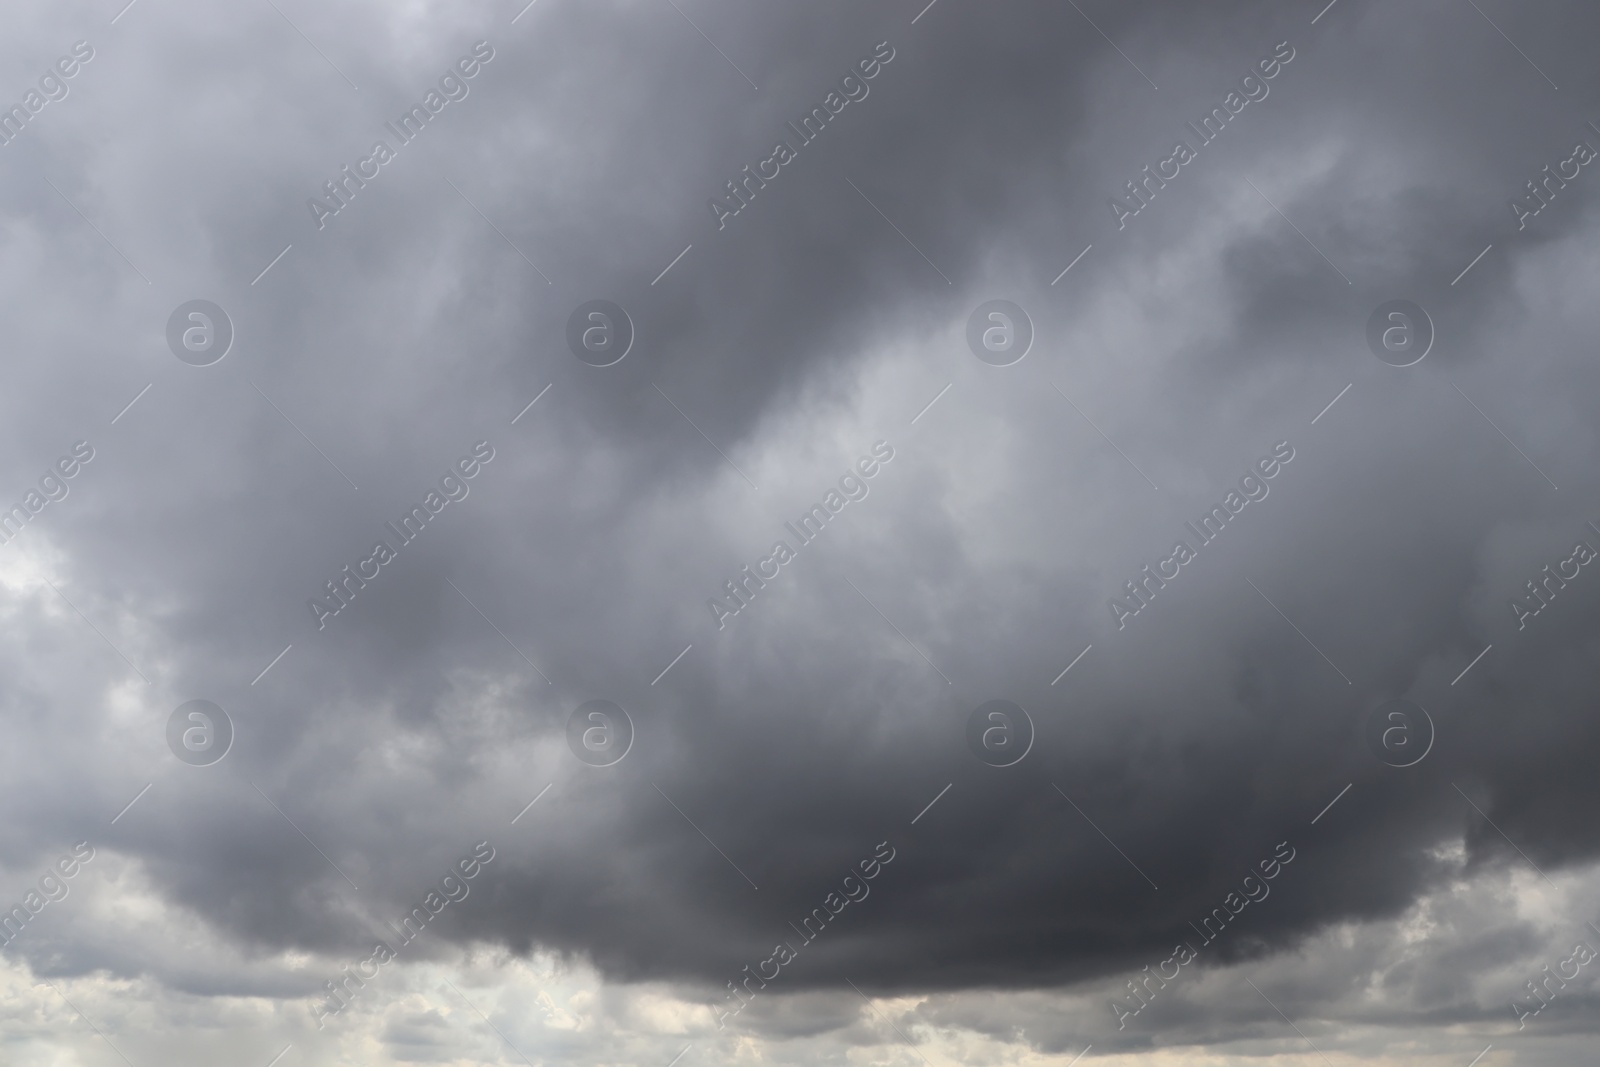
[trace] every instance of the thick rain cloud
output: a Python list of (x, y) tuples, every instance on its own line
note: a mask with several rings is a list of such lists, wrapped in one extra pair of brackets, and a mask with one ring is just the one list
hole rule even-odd
[(216, 6), (144, 0), (19, 7), (0, 51), (7, 337), (0, 461), (0, 702), (10, 734), (0, 768), (6, 1062), (152, 1063), (869, 1062), (1349, 1062), (1565, 1064), (1594, 1040), (1600, 730), (1592, 716), (1600, 627), (1594, 300), (1595, 15), (1576, 2), (913, 4), (523, 3)]

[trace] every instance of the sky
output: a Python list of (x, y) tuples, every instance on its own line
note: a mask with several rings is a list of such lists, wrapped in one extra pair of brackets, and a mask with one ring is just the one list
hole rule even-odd
[(1578, 0), (1280, 0), (739, 4), (723, 0), (67, 2), (11, 4), (0, 39), (0, 306), (8, 349), (0, 405), (0, 1061), (20, 1067), (437, 1065), (1183, 1067), (1555, 1067), (1592, 1051), (1600, 1026), (1600, 727), (1593, 713), (1600, 648), (1600, 371), (1594, 363), (1600, 17)]

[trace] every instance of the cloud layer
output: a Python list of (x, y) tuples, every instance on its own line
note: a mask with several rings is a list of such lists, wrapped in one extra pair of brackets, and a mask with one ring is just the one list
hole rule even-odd
[[(0, 549), (5, 893), (19, 902), (77, 841), (97, 858), (5, 947), (15, 1062), (199, 1062), (290, 1052), (308, 1062), (666, 1062), (676, 1054), (757, 1062), (1068, 1062), (1081, 1053), (1231, 1064), (1274, 1053), (1379, 1062), (1559, 1063), (1593, 1037), (1591, 967), (1520, 1025), (1513, 1005), (1580, 940), (1597, 946), (1593, 676), (1600, 611), (1578, 543), (1600, 548), (1590, 247), (1599, 219), (1576, 144), (1598, 146), (1587, 8), (1446, 3), (962, 5), (539, 4), (25, 6), (0, 49), (26, 120), (7, 144), (1, 271), (12, 295), (1, 492), (28, 520)], [(481, 841), (497, 858), (320, 1031), (309, 1009)], [(221, 761), (177, 758), (173, 709), (200, 698), (224, 708), (233, 738)], [(1020, 361), (978, 357), (968, 318), (991, 299), (1020, 306), (1033, 340)], [(1428, 354), (1410, 367), (1368, 345), (1375, 311), (1404, 299)], [(1001, 768), (971, 750), (973, 709), (1001, 699), (1027, 715), (995, 723), (1027, 755)], [(590, 326), (632, 334), (624, 359), (577, 358), (569, 343)], [(213, 363), (212, 321), (174, 312), (195, 299), (220, 307), (233, 340)], [(629, 738), (620, 761), (579, 758), (586, 728)], [(1144, 981), (1184, 942), (1195, 955), (1167, 985)], [(40, 474), (78, 447), (94, 458), (41, 490)], [(572, 719), (590, 700), (614, 701), (627, 721)], [(628, 323), (577, 316), (593, 300), (624, 308)], [(1267, 884), (1261, 861), (1294, 855)]]

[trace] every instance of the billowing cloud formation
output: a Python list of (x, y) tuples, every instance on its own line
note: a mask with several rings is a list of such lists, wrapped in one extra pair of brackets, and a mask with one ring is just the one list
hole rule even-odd
[[(0, 862), (18, 906), (11, 979), (55, 1013), (71, 1001), (149, 1056), (270, 1055), (291, 1041), (316, 1063), (376, 1047), (397, 1063), (510, 1054), (475, 1029), (479, 1004), (523, 1014), (545, 983), (531, 1054), (601, 1062), (758, 1042), (775, 1061), (900, 1042), (884, 1018), (951, 1057), (1125, 1055), (1190, 1045), (1233, 1057), (1316, 1046), (1379, 1059), (1403, 1027), (1431, 1054), (1555, 1063), (1590, 1032), (1592, 971), (1530, 991), (1593, 931), (1596, 576), (1592, 257), (1590, 11), (1448, 4), (975, 6), (944, 0), (930, 7), (619, 5), (37, 7), (3, 46), (19, 108), (3, 156), (13, 359), (0, 427), (15, 513), (0, 553), (5, 754)], [(47, 909), (24, 898), (77, 841), (98, 856)], [(496, 856), (447, 909), (427, 896), (482, 841)], [(136, 1037), (116, 989), (162, 1020)], [(177, 716), (194, 699), (224, 708), (227, 724)], [(314, 1025), (330, 988), (351, 1007)], [(994, 699), (1027, 716), (973, 720)]]

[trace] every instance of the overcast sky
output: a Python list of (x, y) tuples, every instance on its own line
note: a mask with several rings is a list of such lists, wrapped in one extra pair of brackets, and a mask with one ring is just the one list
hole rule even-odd
[(372, 2), (72, 0), (10, 5), (0, 37), (0, 308), (7, 345), (0, 413), (0, 1061), (21, 1067), (401, 1065), (1104, 1064), (1554, 1067), (1579, 1061), (1600, 1036), (1599, 499), (1596, 368), (1600, 18), (1579, 0), (1282, 0), (737, 4), (724, 0)]

